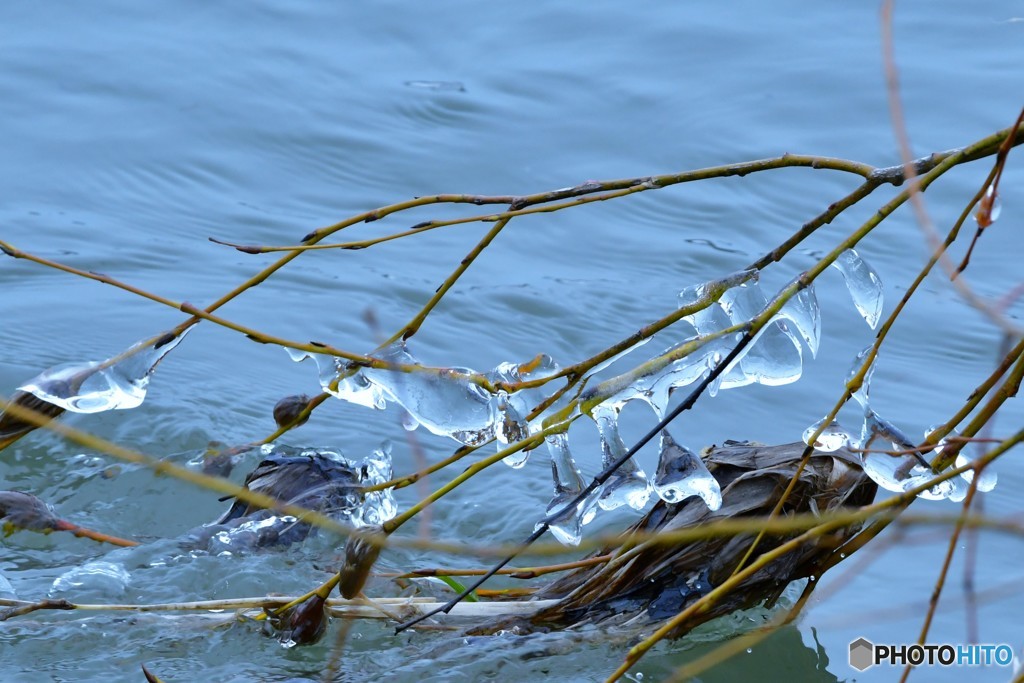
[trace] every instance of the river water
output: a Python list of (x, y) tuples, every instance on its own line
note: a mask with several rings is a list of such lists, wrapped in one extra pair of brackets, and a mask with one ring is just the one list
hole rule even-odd
[[(876, 3), (547, 3), (516, 6), (472, 3), (130, 3), (104, 0), (85, 4), (6, 3), (0, 11), (0, 238), (25, 251), (113, 277), (177, 301), (206, 305), (259, 271), (274, 255), (246, 255), (206, 239), (274, 245), (295, 243), (310, 230), (378, 206), (434, 193), (523, 194), (599, 179), (667, 173), (794, 152), (847, 158), (882, 167), (900, 162), (888, 113)], [(685, 185), (512, 222), (458, 282), (411, 342), (422, 362), (485, 369), (547, 353), (565, 365), (592, 355), (674, 308), (681, 288), (743, 268), (856, 185), (857, 178), (837, 172), (787, 169)], [(23, 439), (0, 456), (1, 487), (31, 491), (53, 503), (64, 518), (152, 542), (143, 550), (113, 551), (81, 539), (20, 533), (7, 539), (0, 569), (19, 597), (119, 602), (197, 599), (302, 591), (326, 577), (338, 554), (326, 539), (295, 551), (233, 556), (184, 555), (168, 540), (222, 512), (216, 495), (109, 459), (41, 431)], [(246, 624), (216, 631), (193, 619), (35, 614), (0, 626), (0, 676), (6, 681), (140, 680), (143, 661), (167, 681), (316, 680), (333, 641), (290, 651)], [(368, 353), (377, 338), (362, 316), (371, 310), (387, 334), (407, 322), (488, 228), (475, 224), (451, 227), (361, 250), (309, 253), (222, 309), (223, 316), (270, 334)], [(1024, 2), (898, 3), (894, 30), (906, 119), (915, 155), (961, 146), (1013, 123), (1024, 91)], [(186, 463), (214, 440), (236, 445), (272, 432), (270, 408), (284, 394), (318, 391), (312, 367), (292, 363), (283, 351), (204, 322), (158, 369), (145, 404), (135, 410), (72, 416), (67, 423), (144, 452)], [(820, 597), (798, 623), (705, 674), (704, 680), (890, 680), (895, 670), (876, 667), (860, 675), (846, 664), (849, 641), (914, 642), (943, 556), (948, 526), (889, 533), (869, 561), (825, 577)], [(25, 261), (0, 260), (0, 395), (61, 361), (101, 359), (183, 320), (180, 311)], [(914, 436), (951, 415), (995, 363), (1001, 333), (935, 274), (914, 299), (883, 350), (871, 395), (875, 408)], [(528, 639), (465, 640), (443, 632), (393, 634), (388, 625), (357, 623), (341, 665), (346, 679), (601, 679), (619, 664), (629, 644), (560, 634)], [(789, 443), (834, 404), (851, 358), (873, 338), (834, 271), (817, 285), (823, 320), (821, 351), (794, 385), (726, 390), (679, 419), (673, 434), (694, 449), (730, 438)], [(550, 496), (549, 465), (538, 456), (521, 470), (495, 466), (431, 508), (431, 537), (487, 544), (528, 535)], [(965, 643), (975, 613), (981, 641), (1020, 647), (1021, 539), (992, 533), (981, 537), (974, 579), (983, 600), (975, 612), (964, 609), (960, 553), (929, 641)], [(284, 442), (340, 449), (357, 460), (391, 439), (396, 473), (417, 469), (398, 416), (333, 400)], [(1003, 218), (982, 237), (966, 279), (981, 296), (999, 298), (1020, 282), (1022, 179), (1014, 153), (1002, 179)], [(925, 258), (926, 244), (909, 208), (903, 208), (858, 247), (884, 281), (888, 315)], [(813, 264), (897, 191), (884, 187), (766, 271), (761, 282), (777, 286)], [(630, 674), (657, 681), (743, 628), (733, 621), (654, 650)], [(945, 232), (991, 167), (983, 161), (951, 171), (927, 193), (928, 211)], [(468, 209), (435, 207), (350, 229), (345, 239), (367, 239), (429, 219), (470, 215)], [(987, 514), (1020, 515), (1012, 457), (1000, 461), (998, 488), (984, 496)], [(446, 563), (479, 566), (481, 559), (395, 549), (378, 566), (395, 571)], [(573, 448), (585, 475), (599, 470), (595, 429), (580, 423)], [(129, 574), (69, 581), (68, 570), (97, 559)], [(653, 425), (651, 412), (631, 406), (621, 416), (627, 442)], [(455, 442), (420, 430), (415, 434), (430, 461), (449, 455)], [(995, 422), (997, 436), (1018, 430), (1024, 411), (1012, 401)], [(450, 475), (396, 494), (402, 508)], [(990, 666), (971, 680), (1009, 680), (1009, 669)], [(954, 504), (921, 502), (917, 511), (955, 514)], [(633, 517), (621, 511), (594, 524), (620, 527)], [(926, 680), (959, 680), (950, 669), (928, 671)], [(656, 456), (648, 449), (637, 456), (646, 469)]]

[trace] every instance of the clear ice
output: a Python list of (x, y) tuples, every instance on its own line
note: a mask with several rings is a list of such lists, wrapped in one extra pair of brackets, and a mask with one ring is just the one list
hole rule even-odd
[[(998, 481), (998, 475), (988, 467), (982, 471), (976, 487), (979, 492), (989, 492), (995, 487)], [(956, 458), (955, 467), (958, 468), (970, 464), (973, 460), (959, 453)], [(962, 473), (960, 476), (969, 484), (974, 480), (975, 473), (972, 469)]]
[(883, 304), (883, 293), (881, 281), (876, 272), (854, 249), (847, 249), (839, 255), (831, 265), (840, 271), (845, 280), (847, 288), (855, 306), (868, 324), (872, 329), (876, 328), (881, 316)]
[[(802, 373), (802, 354), (800, 345), (779, 315), (763, 327), (741, 354), (738, 365), (739, 373), (735, 364), (722, 375), (722, 388), (730, 388), (756, 382), (764, 385), (775, 386), (791, 383), (799, 379)], [(720, 304), (728, 316), (730, 325), (742, 324), (760, 314), (768, 303), (757, 282), (751, 281), (728, 290), (721, 297)], [(743, 379), (738, 381), (732, 378), (737, 374)]]
[(785, 304), (776, 318), (784, 318), (791, 322), (799, 335), (804, 341), (815, 359), (820, 344), (821, 326), (821, 315), (813, 283), (801, 289)]
[[(870, 386), (878, 356), (876, 355), (866, 372), (860, 387), (852, 394), (852, 398), (860, 404), (866, 414), (870, 411), (869, 400)], [(846, 377), (847, 385), (859, 371), (865, 359), (873, 347), (872, 345), (868, 345), (859, 352), (852, 363)]]
[[(348, 368), (345, 360), (335, 356), (306, 352), (284, 347), (293, 361), (299, 362), (311, 357), (318, 369), (319, 383), (324, 391), (338, 398), (355, 404), (374, 409), (385, 409), (385, 400), (382, 391), (359, 372), (352, 374), (353, 370)], [(341, 378), (345, 373), (349, 376)]]
[(661, 499), (668, 503), (678, 503), (692, 496), (700, 496), (711, 511), (717, 511), (722, 503), (720, 484), (709, 471), (701, 458), (688, 448), (677, 443), (665, 429), (661, 433), (659, 462), (653, 485), (654, 490)]
[[(989, 492), (994, 488), (998, 481), (998, 474), (988, 466), (982, 472), (977, 484), (976, 489), (981, 492)], [(973, 459), (965, 456), (962, 451), (957, 454), (955, 461), (954, 467), (958, 469), (972, 463)], [(948, 442), (950, 436), (955, 436), (959, 434), (954, 430), (950, 435), (945, 438), (941, 439), (935, 449), (935, 454), (940, 455), (944, 447)], [(964, 472), (960, 475), (968, 485), (974, 481), (975, 473), (972, 469)], [(937, 429), (937, 426), (931, 426), (924, 434), (925, 438)]]
[[(550, 456), (554, 488), (554, 495), (547, 507), (546, 514), (550, 516), (563, 508), (581, 493), (584, 487), (584, 481), (569, 450), (568, 434), (558, 433), (545, 438)], [(596, 495), (592, 494), (572, 508), (565, 510), (555, 518), (549, 521), (549, 530), (563, 545), (578, 546), (582, 538), (582, 526), (590, 522), (595, 514)]]
[[(499, 450), (511, 444), (526, 438), (532, 433), (538, 430), (544, 418), (549, 414), (550, 410), (545, 411), (531, 421), (526, 421), (526, 416), (547, 397), (542, 388), (523, 389), (512, 393), (501, 390), (492, 398), (495, 408), (495, 436)], [(548, 354), (541, 354), (524, 364), (502, 363), (485, 375), (493, 383), (502, 382), (512, 384), (546, 378), (556, 374), (561, 368)], [(529, 451), (521, 451), (502, 460), (505, 464), (514, 468), (520, 468), (528, 461)]]
[(177, 336), (168, 333), (138, 342), (117, 356), (101, 362), (71, 363), (58, 365), (44, 372), (19, 388), (47, 402), (76, 413), (96, 413), (114, 409), (130, 409), (139, 406), (145, 398), (150, 378), (157, 365), (167, 353), (177, 346), (191, 328), (187, 329)]
[[(424, 369), (420, 371), (405, 372), (399, 369), (381, 369), (366, 367), (359, 373), (381, 389), (387, 398), (400, 404), (418, 422), (434, 434), (450, 437), (466, 445), (479, 445), (495, 436), (496, 419), (493, 395), (472, 381), (473, 371), (465, 368)], [(420, 365), (407, 351), (404, 343), (398, 343), (380, 350), (378, 358), (392, 364), (415, 366)]]
[(824, 425), (825, 417), (804, 430), (802, 439), (805, 443), (823, 452), (833, 452), (848, 445), (851, 440), (850, 434), (837, 422), (833, 420), (830, 424), (823, 429), (817, 439), (812, 443), (809, 439)]
[[(651, 488), (646, 476), (633, 459), (629, 458), (613, 472), (607, 481), (602, 485), (598, 505), (604, 510), (612, 510), (625, 504), (637, 510), (642, 510), (646, 505), (650, 496)], [(628, 452), (618, 432), (617, 418), (618, 412), (607, 404), (602, 404), (594, 408), (592, 415), (600, 432), (602, 455), (602, 470), (607, 468)]]
[[(376, 358), (397, 367), (376, 368), (368, 367), (357, 368), (344, 360), (330, 355), (285, 349), (296, 362), (312, 357), (318, 368), (319, 382), (323, 389), (337, 398), (375, 409), (384, 409), (388, 402), (398, 403), (404, 409), (403, 424), (408, 430), (423, 426), (433, 433), (451, 438), (465, 445), (476, 446), (494, 438), (499, 450), (537, 430), (546, 413), (527, 423), (526, 415), (546, 397), (541, 388), (492, 393), (475, 381), (476, 372), (467, 368), (431, 368), (423, 366), (410, 354), (403, 341), (376, 351)], [(542, 354), (525, 364), (503, 363), (485, 375), (489, 381), (514, 383), (549, 377), (560, 369), (550, 356)], [(515, 468), (524, 465), (529, 454), (521, 453), (508, 458), (505, 462)]]
[[(936, 476), (931, 469), (925, 466), (913, 455), (892, 456), (885, 453), (865, 452), (862, 456), (862, 465), (866, 474), (881, 487), (887, 490), (902, 493), (926, 483)], [(881, 439), (889, 443), (893, 451), (913, 449), (915, 446), (904, 433), (891, 423), (877, 415), (874, 411), (868, 409), (862, 437), (863, 449), (870, 449), (876, 440)], [(949, 499), (954, 502), (962, 501), (966, 495), (966, 486), (963, 478), (955, 477), (938, 483), (918, 494), (920, 498), (931, 500)]]

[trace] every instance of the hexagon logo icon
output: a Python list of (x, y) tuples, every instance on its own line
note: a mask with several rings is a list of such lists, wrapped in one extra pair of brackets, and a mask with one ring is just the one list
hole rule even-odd
[(850, 643), (849, 650), (849, 662), (851, 666), (859, 671), (863, 671), (874, 664), (874, 654), (873, 656), (874, 645), (865, 638), (861, 637)]

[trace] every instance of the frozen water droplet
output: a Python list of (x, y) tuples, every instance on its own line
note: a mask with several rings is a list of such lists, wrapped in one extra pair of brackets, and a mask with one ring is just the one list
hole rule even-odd
[[(583, 491), (584, 482), (569, 449), (568, 435), (564, 433), (547, 436), (546, 443), (550, 454), (554, 487), (554, 495), (547, 507), (546, 514), (551, 515), (564, 507)], [(549, 530), (563, 544), (573, 546), (579, 545), (582, 537), (582, 526), (593, 520), (597, 496), (592, 494), (572, 508), (568, 509), (549, 522)]]
[[(600, 489), (601, 493), (598, 503), (602, 509), (611, 510), (626, 504), (635, 509), (642, 510), (647, 504), (651, 491), (650, 485), (645, 475), (631, 457), (616, 469)], [(605, 469), (625, 455), (627, 450), (618, 432), (617, 412), (606, 404), (601, 404), (592, 410), (592, 416), (597, 424), (601, 436), (602, 460), (602, 469)]]
[(847, 249), (839, 255), (832, 265), (843, 275), (848, 290), (855, 306), (868, 324), (873, 330), (877, 327), (882, 312), (883, 302), (882, 284), (876, 272), (854, 249)]
[(821, 324), (820, 311), (813, 283), (808, 286), (799, 290), (796, 295), (785, 304), (776, 318), (784, 318), (790, 321), (815, 358), (820, 344)]
[(711, 511), (719, 510), (722, 502), (720, 484), (708, 470), (702, 459), (686, 447), (676, 443), (667, 430), (662, 430), (661, 437), (659, 463), (653, 483), (653, 488), (660, 498), (668, 503), (678, 503), (692, 496), (700, 496)]
[(150, 377), (163, 357), (179, 344), (191, 328), (188, 328), (176, 337), (170, 333), (138, 342), (117, 356), (101, 362), (71, 363), (59, 365), (46, 371), (18, 389), (72, 412), (95, 413), (113, 409), (131, 409), (141, 404), (145, 398)]
[(839, 423), (833, 420), (821, 433), (815, 441), (811, 443), (810, 439), (823, 424), (826, 418), (822, 418), (804, 431), (802, 438), (804, 442), (823, 452), (833, 452), (849, 444), (850, 440), (850, 435)]
[[(466, 445), (478, 445), (495, 436), (495, 413), (492, 401), (493, 396), (472, 380), (473, 371), (463, 368), (424, 369), (410, 372), (397, 367), (393, 369), (365, 368), (359, 373), (381, 389), (386, 397), (400, 404), (417, 421), (433, 433), (452, 438)], [(406, 349), (404, 343), (400, 342), (380, 350), (377, 357), (397, 366), (420, 366)]]

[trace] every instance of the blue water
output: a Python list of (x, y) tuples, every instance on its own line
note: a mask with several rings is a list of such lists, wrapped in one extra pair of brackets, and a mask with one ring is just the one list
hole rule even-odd
[[(62, 6), (8, 2), (0, 11), (0, 237), (18, 248), (86, 270), (99, 271), (171, 299), (207, 305), (273, 260), (210, 243), (208, 237), (249, 244), (290, 245), (314, 228), (378, 206), (433, 193), (522, 194), (602, 179), (679, 171), (795, 152), (844, 157), (883, 167), (900, 162), (887, 109), (876, 3), (553, 3), (506, 6), (469, 3), (93, 3)], [(484, 368), (546, 352), (565, 365), (595, 353), (673, 309), (680, 288), (744, 267), (853, 187), (856, 177), (799, 168), (697, 183), (512, 222), (444, 300), (412, 342), (423, 362)], [(195, 622), (42, 615), (6, 622), (0, 630), (0, 671), (4, 680), (139, 680), (142, 661), (167, 680), (315, 679), (331, 643), (289, 652), (245, 625), (211, 632)], [(1013, 123), (1024, 91), (1024, 3), (898, 3), (895, 31), (903, 101), (915, 156), (963, 145)], [(406, 322), (488, 228), (479, 224), (446, 228), (364, 250), (309, 253), (220, 311), (225, 317), (268, 333), (366, 352), (376, 344), (361, 314), (371, 309), (387, 334)], [(151, 454), (185, 460), (213, 439), (240, 444), (271, 432), (270, 407), (284, 394), (317, 391), (313, 369), (234, 333), (204, 323), (161, 365), (145, 404), (137, 410), (69, 418), (68, 423)], [(949, 536), (942, 528), (909, 530), (867, 567), (825, 578), (823, 596), (796, 626), (706, 675), (716, 679), (884, 680), (893, 672), (876, 669), (858, 675), (846, 665), (846, 644), (861, 635), (877, 642), (914, 640)], [(0, 261), (0, 395), (59, 361), (100, 359), (183, 319), (181, 313), (112, 288), (6, 257)], [(0, 455), (1, 487), (32, 490), (77, 522), (147, 539), (170, 538), (219, 514), (216, 496), (124, 465), (116, 477), (101, 476), (108, 463), (51, 434), (35, 433)], [(994, 364), (1001, 334), (935, 274), (914, 299), (883, 352), (871, 398), (878, 410), (914, 435), (952, 414)], [(342, 669), (357, 678), (601, 678), (616, 667), (628, 646), (566, 637), (492, 644), (427, 633), (394, 637), (385, 625), (357, 624)], [(693, 448), (733, 438), (788, 443), (833, 405), (849, 361), (872, 337), (832, 271), (817, 286), (824, 317), (822, 351), (796, 385), (725, 391), (680, 420), (673, 434)], [(143, 567), (175, 553), (159, 541), (145, 554), (120, 552), (134, 577), (124, 593), (92, 595), (98, 601), (194, 599), (301, 590), (325, 577), (332, 549), (316, 547), (319, 569), (280, 553), (266, 557), (202, 558)], [(432, 508), (434, 537), (482, 542), (513, 541), (529, 532), (551, 494), (546, 464), (536, 457), (524, 470), (494, 469)], [(396, 416), (333, 401), (288, 440), (336, 447), (358, 458), (391, 438), (398, 473), (416, 469)], [(999, 298), (1020, 282), (1022, 173), (1013, 153), (1002, 180), (1003, 218), (982, 238), (966, 278), (980, 295)], [(22, 597), (37, 599), (70, 567), (108, 552), (83, 540), (21, 533), (9, 538), (0, 569)], [(926, 245), (910, 211), (904, 208), (858, 247), (884, 279), (888, 314), (925, 258)], [(896, 192), (883, 187), (766, 272), (762, 282), (779, 285), (812, 264)], [(945, 232), (991, 168), (983, 161), (950, 172), (927, 193), (928, 209), (939, 230)], [(985, 534), (976, 575), (978, 590), (1020, 580), (1020, 539)], [(978, 614), (982, 640), (1020, 646), (1017, 591), (985, 601)], [(430, 207), (350, 229), (343, 239), (369, 239), (425, 220), (488, 212), (475, 207)], [(712, 646), (691, 638), (655, 649), (635, 670), (655, 681)], [(964, 642), (965, 618), (957, 562), (930, 641)], [(1006, 459), (985, 508), (991, 515), (1018, 515), (1020, 477)], [(381, 558), (387, 570), (479, 560), (395, 551)], [(585, 474), (598, 470), (595, 430), (580, 424), (573, 445)], [(636, 438), (653, 423), (649, 412), (632, 406), (623, 413), (623, 436)], [(1015, 432), (1024, 412), (1011, 401), (994, 425), (997, 436)], [(454, 442), (416, 432), (430, 459), (447, 456)], [(957, 512), (952, 504), (917, 504), (918, 511)], [(1006, 670), (984, 670), (978, 680), (1007, 680)], [(927, 680), (954, 680), (952, 670), (927, 672)], [(412, 504), (424, 491), (400, 492), (400, 505)], [(1019, 325), (1020, 303), (1007, 313)]]

